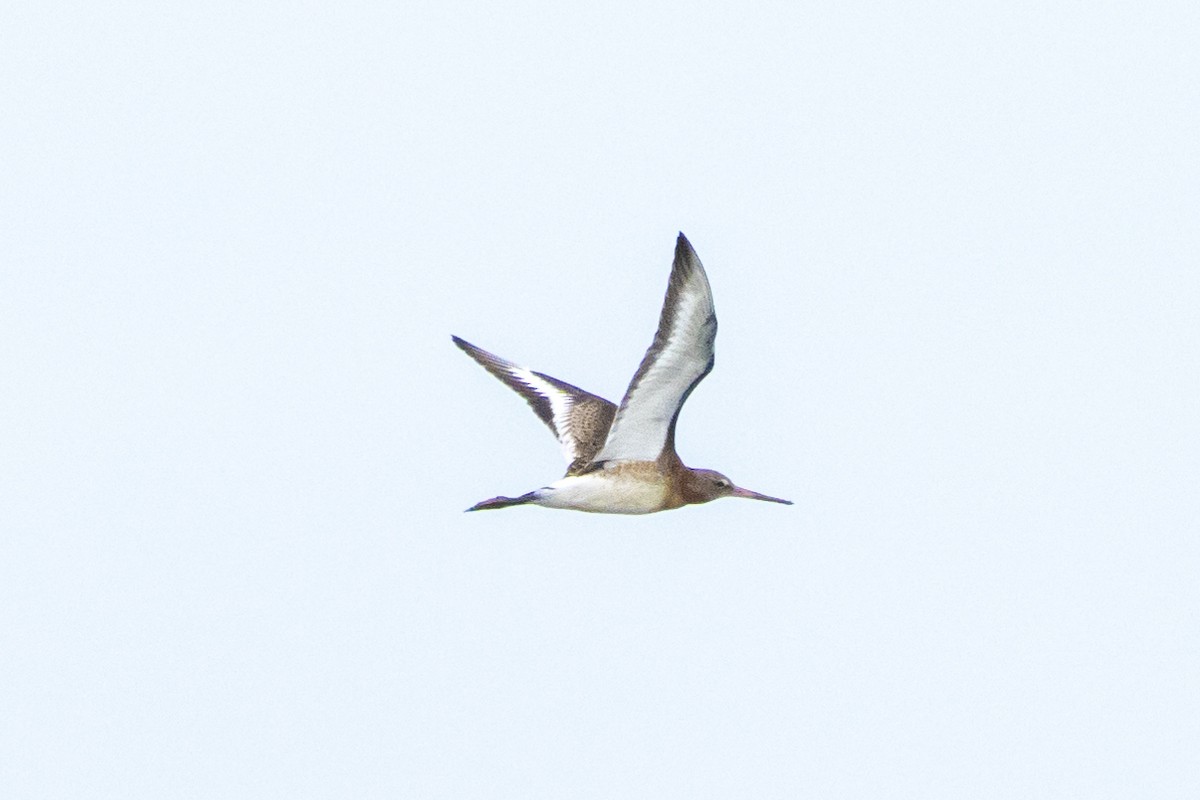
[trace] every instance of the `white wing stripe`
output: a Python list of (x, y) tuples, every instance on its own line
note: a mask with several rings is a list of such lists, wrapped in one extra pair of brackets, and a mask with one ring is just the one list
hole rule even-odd
[(550, 402), (554, 427), (558, 437), (564, 457), (569, 464), (577, 457), (574, 445), (574, 439), (570, 430), (570, 411), (575, 399), (571, 395), (560, 390), (542, 379), (528, 369), (514, 366), (508, 368), (509, 373)]

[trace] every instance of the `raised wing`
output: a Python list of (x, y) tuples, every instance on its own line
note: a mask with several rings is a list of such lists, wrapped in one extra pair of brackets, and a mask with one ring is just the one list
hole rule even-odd
[(569, 464), (567, 474), (572, 475), (591, 463), (604, 442), (618, 407), (609, 401), (549, 376), (520, 367), (454, 336), (453, 342), (493, 375), (521, 395), (558, 438), (564, 457)]
[(713, 367), (717, 324), (711, 291), (703, 266), (685, 236), (680, 232), (677, 242), (673, 266), (656, 336), (642, 361), (625, 394), (606, 442), (595, 458), (595, 463), (617, 460), (654, 461), (668, 448), (673, 452), (675, 426), (681, 407), (693, 389)]

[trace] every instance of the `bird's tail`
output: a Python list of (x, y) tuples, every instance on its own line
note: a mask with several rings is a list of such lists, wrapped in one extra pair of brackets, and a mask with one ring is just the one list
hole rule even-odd
[(470, 508), (466, 509), (467, 512), (482, 510), (490, 510), (531, 503), (536, 500), (536, 492), (530, 492), (516, 498), (500, 496), (479, 502)]

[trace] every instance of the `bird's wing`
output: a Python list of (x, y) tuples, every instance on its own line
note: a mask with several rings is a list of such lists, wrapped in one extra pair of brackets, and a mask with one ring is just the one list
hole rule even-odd
[(590, 463), (604, 442), (616, 412), (616, 406), (607, 400), (549, 376), (516, 365), (454, 336), (453, 342), (493, 375), (523, 397), (559, 440), (563, 454), (569, 465), (567, 475), (572, 474)]
[(667, 449), (673, 450), (675, 428), (680, 409), (691, 392), (713, 367), (717, 324), (711, 291), (703, 266), (685, 236), (679, 233), (672, 270), (656, 335), (627, 390), (603, 448), (595, 455), (594, 463), (617, 460), (654, 461)]

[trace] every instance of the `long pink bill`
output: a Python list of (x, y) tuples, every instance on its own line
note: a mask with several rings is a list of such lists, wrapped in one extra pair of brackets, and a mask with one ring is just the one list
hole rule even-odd
[(765, 501), (779, 503), (789, 505), (793, 505), (792, 501), (765, 495), (743, 488), (735, 487), (731, 493), (731, 496)]

